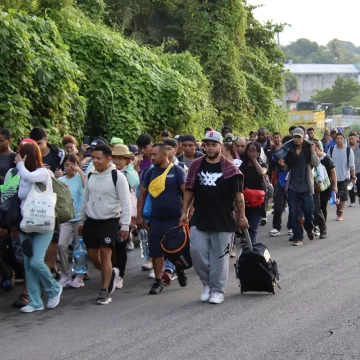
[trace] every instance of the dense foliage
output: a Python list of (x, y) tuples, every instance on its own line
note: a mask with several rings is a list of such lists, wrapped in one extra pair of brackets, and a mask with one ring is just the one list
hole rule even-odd
[(11, 129), (17, 138), (26, 137), (33, 126), (42, 126), (49, 130), (50, 136), (53, 140), (59, 140), (60, 136), (66, 133), (71, 133), (80, 137), (84, 123), (86, 103), (85, 99), (79, 95), (78, 85), (83, 81), (83, 75), (71, 59), (55, 25), (52, 21), (17, 13), (0, 13), (0, 125)]
[(0, 126), (8, 126), (18, 138), (26, 136), (33, 125), (45, 126), (52, 140), (58, 141), (61, 135), (68, 132), (81, 138), (83, 129), (92, 136), (122, 136), (126, 142), (133, 142), (140, 132), (147, 131), (155, 135), (165, 128), (175, 132), (192, 132), (199, 135), (205, 126), (219, 127), (224, 123), (232, 124), (238, 133), (263, 124), (274, 130), (279, 127), (285, 118), (273, 100), (281, 95), (283, 83), (282, 53), (277, 49), (273, 36), (282, 28), (269, 23), (262, 26), (253, 16), (253, 7), (247, 5), (245, 0), (76, 0), (0, 0), (0, 42)]

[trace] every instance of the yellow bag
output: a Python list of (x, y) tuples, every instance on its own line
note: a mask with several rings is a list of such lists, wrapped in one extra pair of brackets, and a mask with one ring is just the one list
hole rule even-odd
[(151, 182), (148, 189), (149, 193), (155, 198), (157, 198), (165, 189), (165, 184), (167, 175), (172, 167), (173, 167), (173, 164), (171, 162), (169, 165), (163, 173), (164, 174), (162, 174), (153, 180)]

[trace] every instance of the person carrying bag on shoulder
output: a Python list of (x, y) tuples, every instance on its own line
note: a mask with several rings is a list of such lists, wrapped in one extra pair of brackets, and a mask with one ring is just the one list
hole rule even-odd
[[(43, 310), (44, 306), (41, 297), (41, 289), (43, 288), (48, 297), (47, 307), (50, 309), (54, 308), (59, 304), (62, 291), (62, 287), (53, 279), (49, 269), (45, 264), (44, 260), (46, 252), (54, 233), (55, 215), (56, 194), (53, 193), (52, 186), (51, 174), (43, 165), (41, 152), (39, 146), (34, 143), (26, 143), (20, 147), (20, 153), (16, 156), (15, 161), (20, 181), (18, 195), (21, 202), (20, 206), (21, 212), (23, 218), (20, 225), (20, 238), (24, 253), (24, 261), (25, 273), (29, 296), (29, 304), (20, 310), (25, 313)], [(45, 192), (41, 192), (35, 183), (40, 183), (46, 186)], [(43, 222), (39, 221), (43, 217)]]

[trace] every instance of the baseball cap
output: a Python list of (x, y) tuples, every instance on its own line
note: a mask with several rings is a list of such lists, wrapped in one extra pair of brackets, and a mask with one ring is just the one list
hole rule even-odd
[(132, 144), (128, 146), (130, 152), (134, 153), (132, 154), (137, 154), (139, 153), (139, 149), (137, 145)]
[(177, 142), (181, 142), (181, 139), (182, 135), (180, 134), (176, 134), (174, 137), (174, 138)]
[(304, 133), (303, 129), (299, 127), (295, 128), (292, 132), (292, 135), (295, 136), (299, 136), (304, 137), (305, 134)]
[(94, 148), (98, 145), (108, 145), (107, 141), (105, 139), (101, 138), (97, 138), (93, 140), (90, 145), (90, 148)]
[(223, 139), (221, 133), (217, 131), (210, 131), (208, 132), (207, 132), (202, 140), (203, 141), (213, 141), (217, 142), (221, 144), (223, 143)]

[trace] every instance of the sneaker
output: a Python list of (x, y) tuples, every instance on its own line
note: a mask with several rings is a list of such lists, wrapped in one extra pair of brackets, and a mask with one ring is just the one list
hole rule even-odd
[(141, 270), (144, 271), (149, 271), (153, 269), (153, 265), (152, 261), (148, 260), (145, 264), (142, 265)]
[(70, 286), (70, 285), (72, 281), (68, 274), (61, 274), (61, 277), (59, 283), (62, 287), (65, 287)]
[(314, 233), (315, 237), (321, 236), (320, 235), (320, 229), (319, 228), (315, 228), (314, 231)]
[(183, 269), (178, 269), (177, 272), (178, 281), (180, 286), (185, 288), (188, 282), (188, 276), (185, 270)]
[(293, 230), (292, 229), (288, 229), (288, 235), (293, 235)]
[(336, 221), (343, 221), (344, 220), (343, 215), (339, 215), (336, 219)]
[(209, 300), (209, 303), (214, 304), (221, 304), (224, 300), (224, 294), (222, 293), (217, 292), (213, 292), (212, 291), (211, 296)]
[(236, 246), (234, 245), (233, 244), (231, 250), (230, 254), (230, 258), (236, 258)]
[(12, 304), (12, 307), (15, 308), (20, 308), (20, 309), (28, 305), (29, 303), (29, 296), (25, 294), (21, 294), (19, 297), (19, 299), (14, 301)]
[(133, 241), (131, 240), (127, 242), (127, 250), (130, 251), (134, 250), (135, 247)]
[(355, 207), (355, 203), (352, 203), (348, 206), (351, 207)]
[(71, 284), (70, 282), (70, 287), (75, 288), (77, 288), (84, 287), (84, 283), (83, 278), (79, 277), (81, 276), (76, 276), (74, 280), (72, 280)]
[(325, 232), (321, 234), (320, 235), (320, 239), (327, 239), (327, 233)]
[(151, 271), (148, 276), (148, 278), (153, 279), (155, 279), (155, 274), (154, 270), (151, 270)]
[(210, 299), (211, 295), (210, 291), (210, 287), (208, 286), (204, 286), (204, 287), (200, 296), (200, 301), (203, 302), (208, 302)]
[(117, 276), (115, 281), (115, 285), (116, 289), (121, 289), (123, 286), (123, 278), (119, 276)]
[(308, 233), (307, 231), (307, 235), (309, 239), (310, 240), (312, 240), (310, 241), (314, 240), (315, 236), (315, 232), (313, 231), (309, 231)]
[(103, 305), (105, 305), (111, 303), (112, 300), (108, 293), (107, 293), (105, 289), (100, 289), (99, 294), (96, 301), (96, 304)]
[(119, 276), (119, 269), (113, 267), (112, 274), (108, 288), (108, 292), (110, 295), (114, 292), (116, 288), (115, 283), (116, 278)]
[(43, 306), (36, 308), (30, 305), (28, 305), (26, 306), (21, 308), (20, 311), (24, 313), (31, 313), (35, 311), (40, 311), (44, 310), (44, 306)]
[(293, 241), (292, 245), (295, 246), (299, 246), (303, 245), (303, 241), (299, 240), (295, 240), (297, 241)]
[(275, 229), (273, 229), (269, 232), (269, 236), (271, 237), (275, 237), (281, 235), (281, 234), (280, 230), (273, 228)]
[(163, 291), (164, 287), (162, 280), (158, 280), (160, 281), (155, 281), (152, 286), (149, 292), (149, 294), (154, 295), (160, 294)]
[(165, 269), (161, 277), (165, 286), (167, 286), (171, 284), (171, 281), (175, 280), (177, 277), (177, 276), (173, 270), (169, 269)]
[(267, 218), (262, 218), (260, 222), (261, 227), (262, 226), (265, 226), (267, 223)]
[(60, 299), (63, 289), (61, 286), (60, 289), (57, 295), (54, 297), (50, 299), (48, 299), (47, 307), (48, 309), (52, 309), (58, 306), (60, 302)]

